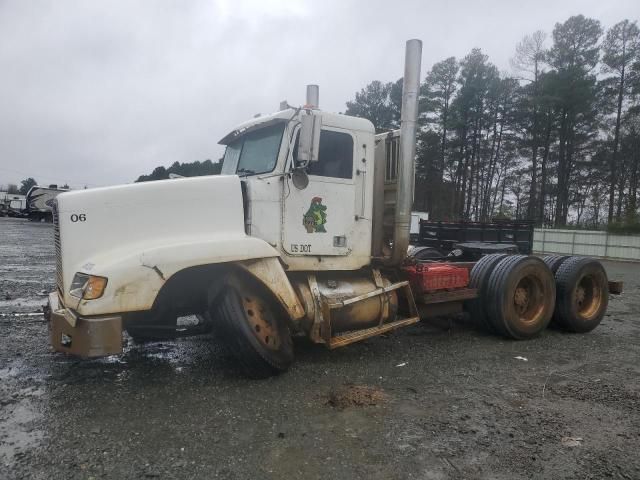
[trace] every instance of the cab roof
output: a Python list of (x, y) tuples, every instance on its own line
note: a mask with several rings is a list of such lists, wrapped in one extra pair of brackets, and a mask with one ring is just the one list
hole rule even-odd
[[(250, 131), (267, 126), (291, 120), (298, 114), (298, 109), (291, 108), (254, 118), (239, 125), (219, 141), (218, 143), (222, 145), (227, 145), (231, 143), (240, 136)], [(375, 133), (374, 125), (367, 119), (322, 111), (318, 111), (322, 116), (322, 124), (327, 126), (346, 129)]]

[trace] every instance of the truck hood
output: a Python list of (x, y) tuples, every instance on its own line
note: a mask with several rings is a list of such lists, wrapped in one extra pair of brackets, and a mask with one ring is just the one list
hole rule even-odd
[[(68, 297), (68, 290), (76, 271), (103, 276), (115, 262), (134, 257), (138, 266), (145, 264), (145, 256), (155, 256), (152, 260), (155, 266), (162, 249), (171, 246), (186, 255), (197, 249), (213, 255), (215, 248), (209, 246), (215, 238), (238, 239), (245, 238), (243, 206), (240, 178), (234, 176), (212, 176), (165, 180), (61, 193), (57, 198), (56, 225), (58, 289), (62, 291), (65, 302), (73, 302), (73, 297)], [(110, 279), (106, 289), (117, 286)], [(171, 272), (166, 272), (167, 279)]]

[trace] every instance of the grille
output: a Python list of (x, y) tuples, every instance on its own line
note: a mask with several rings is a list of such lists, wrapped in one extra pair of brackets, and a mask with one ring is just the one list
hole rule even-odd
[(54, 201), (52, 211), (53, 215), (54, 231), (54, 238), (56, 261), (56, 273), (57, 289), (62, 296), (64, 291), (63, 286), (62, 258), (61, 251), (60, 230), (57, 201)]

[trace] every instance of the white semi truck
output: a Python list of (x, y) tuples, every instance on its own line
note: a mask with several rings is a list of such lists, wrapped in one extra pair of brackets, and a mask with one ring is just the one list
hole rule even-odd
[(422, 44), (416, 39), (407, 42), (400, 130), (378, 135), (368, 120), (319, 110), (317, 86), (307, 86), (307, 103), (299, 108), (285, 107), (273, 114), (255, 118), (233, 129), (220, 142), (226, 146), (222, 175), (168, 180), (69, 192), (57, 196), (54, 211), (58, 287), (49, 297), (50, 339), (55, 350), (88, 358), (122, 353), (124, 330), (135, 340), (175, 337), (182, 330), (176, 323), (178, 317), (197, 314), (202, 330), (212, 327), (250, 376), (263, 377), (285, 371), (293, 361), (292, 336), (301, 335), (332, 349), (416, 323), (422, 318), (462, 312), (466, 305), (476, 319), (494, 332), (520, 340), (538, 335), (552, 320), (565, 330), (585, 332), (596, 327), (606, 311), (608, 295), (607, 275), (598, 261), (575, 257), (536, 257), (520, 255), (487, 255), (475, 264), (426, 263), (406, 266), (414, 185), (414, 161)]

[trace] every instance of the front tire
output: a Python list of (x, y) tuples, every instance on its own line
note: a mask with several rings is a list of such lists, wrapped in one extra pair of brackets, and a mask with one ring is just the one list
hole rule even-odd
[(210, 306), (210, 313), (214, 321), (214, 325), (228, 350), (237, 360), (245, 374), (252, 378), (266, 378), (286, 371), (294, 360), (292, 339), (286, 321), (263, 287), (254, 282), (244, 281), (234, 276), (222, 289)]

